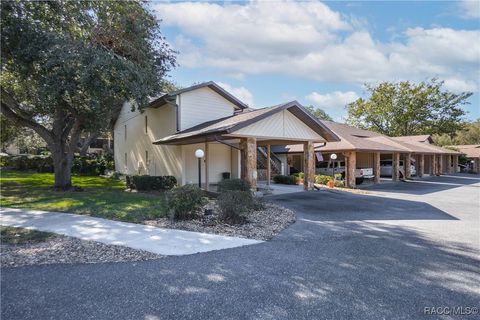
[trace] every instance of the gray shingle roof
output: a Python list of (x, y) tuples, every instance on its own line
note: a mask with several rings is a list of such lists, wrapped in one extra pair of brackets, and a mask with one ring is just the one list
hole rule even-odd
[[(363, 152), (394, 152), (413, 153), (436, 154), (459, 154), (458, 152), (433, 145), (428, 143), (430, 135), (397, 137), (393, 138), (375, 132), (357, 128), (344, 124), (322, 120), (322, 122), (342, 140), (335, 142), (327, 142), (325, 145), (321, 144), (316, 144), (315, 151), (328, 152), (353, 151)], [(278, 145), (271, 150), (276, 153), (287, 153), (303, 152), (303, 145), (288, 145), (283, 147)]]
[(196, 139), (209, 136), (225, 134), (231, 133), (235, 131), (283, 110), (287, 109), (303, 121), (328, 141), (335, 141), (339, 140), (337, 136), (322, 123), (315, 118), (296, 101), (292, 101), (287, 103), (260, 109), (249, 109), (243, 112), (227, 117), (206, 122), (193, 127), (155, 141), (154, 144), (178, 144), (187, 141), (191, 143)]

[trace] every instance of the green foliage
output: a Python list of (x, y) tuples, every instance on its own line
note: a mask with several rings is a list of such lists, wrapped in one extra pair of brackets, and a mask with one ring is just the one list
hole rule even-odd
[(16, 170), (34, 170), (38, 172), (53, 172), (53, 162), (51, 156), (35, 155), (19, 155), (15, 156), (4, 156), (1, 158), (5, 159), (9, 158), (8, 162), (8, 166)]
[(249, 183), (247, 181), (240, 179), (227, 179), (219, 182), (217, 188), (218, 192), (220, 193), (228, 191), (250, 191), (251, 187)]
[(442, 88), (444, 82), (433, 79), (429, 81), (416, 84), (406, 81), (394, 83), (384, 82), (376, 86), (366, 84), (366, 90), (371, 94), (367, 100), (360, 98), (347, 106), (348, 114), (347, 123), (357, 127), (373, 130), (389, 136), (397, 136), (427, 134), (452, 134), (462, 127), (462, 122), (465, 112), (461, 106), (468, 104), (467, 100), (473, 93), (467, 92), (456, 94)]
[(222, 220), (226, 222), (234, 224), (241, 223), (245, 222), (247, 213), (255, 208), (255, 201), (253, 196), (250, 191), (230, 190), (222, 193), (218, 196), (217, 201), (220, 211)]
[(4, 153), (0, 153), (0, 168), (10, 167), (11, 165), (11, 160), (12, 156), (8, 154)]
[[(136, 1), (1, 1), (1, 75), (0, 79), (2, 106), (2, 113), (18, 125), (30, 127), (44, 139), (58, 166), (58, 173), (72, 169), (64, 165), (63, 159), (71, 160), (78, 147), (80, 137), (101, 132), (110, 128), (124, 101), (136, 101), (133, 107), (144, 108), (151, 97), (159, 94), (165, 74), (176, 64), (174, 53), (160, 32), (159, 21), (154, 13), (150, 11), (145, 3)], [(69, 181), (62, 181), (62, 175), (58, 175), (58, 187), (68, 187)]]
[(334, 175), (334, 179), (337, 180), (343, 180), (343, 177), (341, 173), (337, 173), (335, 174)]
[(77, 174), (88, 175), (104, 175), (107, 170), (114, 170), (114, 163), (113, 156), (109, 154), (101, 155), (97, 155), (93, 155), (85, 156), (75, 156), (73, 161), (72, 172)]
[(186, 219), (191, 219), (195, 217), (200, 209), (208, 202), (207, 198), (206, 198), (202, 189), (195, 185), (186, 185), (178, 187), (171, 190), (167, 193), (167, 201), (169, 209), (172, 211), (172, 218), (181, 220)]
[(345, 186), (345, 185), (344, 181), (336, 180), (334, 182), (334, 186), (340, 188), (344, 188)]
[(333, 121), (333, 120), (323, 109), (314, 107), (315, 106), (309, 105), (311, 106), (306, 106), (305, 109), (310, 112), (313, 116), (320, 120), (322, 120)]
[(314, 180), (316, 184), (327, 185), (329, 181), (331, 181), (333, 180), (331, 176), (321, 175), (315, 175)]
[(1, 191), (0, 206), (5, 207), (51, 211), (68, 212), (79, 214), (84, 214), (114, 220), (141, 223), (146, 220), (156, 219), (166, 215), (165, 199), (163, 195), (154, 195), (142, 193), (125, 192), (126, 185), (121, 181), (97, 176), (73, 176), (72, 180), (75, 185), (82, 188), (83, 192), (53, 192), (51, 187), (54, 181), (54, 175), (50, 173), (36, 173), (21, 171), (2, 170), (0, 181)]
[(131, 189), (135, 189), (140, 191), (159, 190), (168, 190), (173, 188), (177, 183), (177, 179), (173, 176), (159, 176), (137, 175), (135, 176), (126, 176), (127, 187)]
[(453, 134), (436, 134), (432, 135), (435, 144), (440, 146), (463, 145), (476, 144), (480, 144), (480, 119), (470, 122), (465, 123), (463, 128), (458, 130)]
[(289, 175), (291, 176), (285, 175), (277, 175), (273, 177), (274, 182), (278, 184), (296, 185), (296, 176), (294, 175)]
[(0, 114), (0, 143), (2, 151), (10, 144), (14, 142), (17, 137), (21, 132), (15, 124)]

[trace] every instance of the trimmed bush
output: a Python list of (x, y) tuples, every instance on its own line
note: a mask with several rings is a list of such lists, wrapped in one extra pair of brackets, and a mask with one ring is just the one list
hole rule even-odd
[(274, 182), (278, 184), (282, 184), (295, 185), (296, 183), (296, 176), (294, 175), (289, 176), (285, 175), (277, 175), (273, 177)]
[(35, 170), (38, 172), (53, 172), (53, 161), (50, 156), (38, 155), (19, 155), (10, 157), (8, 165), (16, 170)]
[(219, 182), (218, 185), (217, 189), (219, 193), (225, 192), (228, 191), (250, 191), (251, 187), (249, 183), (247, 181), (240, 179), (227, 179)]
[(126, 176), (126, 181), (127, 187), (131, 189), (135, 189), (139, 191), (162, 190), (168, 190), (173, 188), (177, 183), (175, 176), (153, 176), (143, 175), (139, 176), (137, 175), (135, 176)]
[(221, 215), (222, 220), (226, 222), (234, 224), (243, 223), (246, 221), (245, 215), (250, 211), (255, 208), (255, 202), (252, 193), (248, 191), (243, 191), (235, 190), (233, 191), (228, 191), (221, 193), (217, 199), (217, 203), (219, 207)]
[(195, 217), (200, 209), (208, 202), (207, 198), (204, 196), (204, 192), (198, 186), (194, 185), (186, 185), (178, 187), (171, 190), (167, 193), (167, 202), (168, 206), (171, 211), (171, 217), (178, 220), (191, 219)]
[(327, 185), (328, 182), (333, 180), (331, 176), (321, 175), (315, 175), (315, 182), (316, 184)]
[(11, 159), (13, 157), (8, 154), (4, 153), (0, 153), (0, 168), (10, 167), (11, 165)]
[(334, 181), (334, 185), (335, 187), (344, 188), (345, 186), (345, 185), (344, 181), (336, 180)]
[(114, 170), (114, 163), (113, 156), (109, 154), (103, 155), (97, 155), (93, 154), (88, 156), (75, 156), (73, 160), (72, 173), (84, 175), (103, 175), (110, 170)]

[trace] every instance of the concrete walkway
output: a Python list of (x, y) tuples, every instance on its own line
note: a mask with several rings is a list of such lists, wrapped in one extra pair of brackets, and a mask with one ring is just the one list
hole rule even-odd
[(25, 228), (56, 233), (87, 240), (95, 241), (107, 244), (118, 245), (139, 249), (163, 255), (184, 255), (236, 247), (259, 243), (263, 241), (194, 232), (162, 228), (130, 223), (121, 222), (81, 215), (55, 212), (0, 208), (0, 225)]

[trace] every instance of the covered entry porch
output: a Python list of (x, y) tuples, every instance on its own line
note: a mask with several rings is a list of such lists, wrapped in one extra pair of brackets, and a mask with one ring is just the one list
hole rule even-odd
[[(257, 157), (260, 147), (265, 155), (265, 181), (270, 184), (272, 173), (272, 164), (271, 147), (278, 145), (301, 145), (303, 152), (303, 164), (305, 169), (304, 190), (312, 190), (315, 172), (314, 144), (329, 141), (338, 141), (338, 137), (321, 123), (310, 115), (298, 102), (291, 102), (286, 104), (268, 108), (247, 111), (222, 119), (201, 124), (171, 136), (158, 140), (154, 144), (179, 146), (182, 150), (182, 171), (181, 184), (199, 183), (198, 173), (205, 178), (201, 184), (206, 190), (210, 190), (212, 184), (216, 184), (228, 175), (233, 178), (240, 178), (249, 182), (253, 190), (257, 189), (259, 159)], [(199, 164), (194, 152), (198, 149), (202, 149), (204, 155)]]

